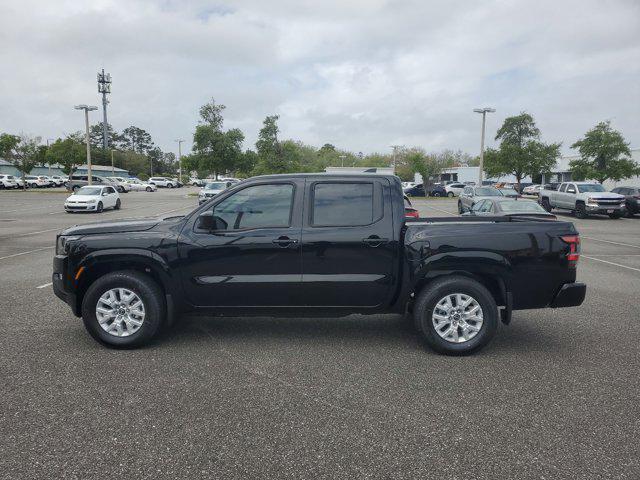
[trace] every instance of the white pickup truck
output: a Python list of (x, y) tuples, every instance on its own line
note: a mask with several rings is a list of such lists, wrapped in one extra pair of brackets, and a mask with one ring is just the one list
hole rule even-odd
[(549, 213), (554, 208), (572, 210), (576, 217), (581, 219), (585, 218), (590, 214), (604, 214), (608, 215), (612, 218), (620, 218), (625, 212), (625, 197), (615, 193), (607, 192), (601, 184), (585, 182), (567, 182), (560, 184), (557, 190), (541, 190), (539, 194), (539, 202)]

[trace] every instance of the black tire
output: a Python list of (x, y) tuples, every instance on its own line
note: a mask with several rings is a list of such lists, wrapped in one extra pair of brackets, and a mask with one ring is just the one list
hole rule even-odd
[(74, 185), (72, 188), (72, 190), (74, 193), (78, 191), (76, 190), (79, 190), (80, 187), (78, 185)]
[(634, 217), (634, 213), (630, 207), (627, 207), (626, 211), (625, 212), (625, 216), (628, 218), (632, 218)]
[(172, 187), (173, 189), (173, 185), (172, 183), (168, 183), (167, 186), (167, 187), (171, 189)]
[(103, 204), (102, 202), (98, 202), (97, 208), (96, 211), (98, 213), (102, 213), (104, 208), (103, 209)]
[(548, 198), (542, 198), (540, 203), (543, 208), (548, 212), (550, 212), (552, 211), (552, 207), (550, 203)]
[(116, 189), (118, 193), (123, 193), (124, 190), (123, 187), (119, 186), (117, 186)]
[[(83, 299), (82, 306), (82, 316), (85, 327), (89, 333), (94, 339), (107, 346), (118, 348), (128, 348), (141, 346), (149, 342), (158, 332), (164, 320), (166, 311), (163, 293), (155, 281), (147, 275), (134, 271), (117, 271), (102, 276), (89, 287)], [(96, 317), (96, 306), (101, 296), (111, 288), (126, 288), (136, 294), (144, 303), (145, 317), (141, 327), (130, 336), (120, 337), (109, 334), (101, 327)]]
[[(414, 321), (429, 346), (438, 353), (449, 355), (462, 355), (472, 353), (486, 346), (495, 335), (497, 329), (499, 313), (496, 303), (492, 295), (480, 282), (464, 277), (455, 275), (435, 280), (426, 286), (418, 296), (414, 308)], [(479, 332), (469, 340), (459, 343), (453, 343), (446, 340), (437, 333), (432, 321), (432, 315), (437, 303), (446, 295), (460, 293), (473, 297), (481, 307), (483, 314), (483, 322)]]
[(462, 201), (458, 201), (458, 213), (460, 214), (464, 213), (464, 209), (461, 202)]
[(448, 192), (447, 195), (450, 198), (452, 198), (456, 195), (452, 192)]
[(120, 210), (121, 206), (121, 200), (119, 199), (118, 198), (114, 207), (114, 210)]
[(152, 190), (152, 188), (150, 187), (146, 187), (146, 191), (149, 192), (153, 191)]
[(587, 214), (585, 205), (582, 203), (577, 203), (576, 206), (574, 213), (576, 218), (580, 219), (584, 219), (587, 218), (588, 214)]

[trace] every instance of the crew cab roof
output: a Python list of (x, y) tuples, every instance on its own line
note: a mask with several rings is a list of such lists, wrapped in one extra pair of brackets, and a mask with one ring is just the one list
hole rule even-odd
[(351, 179), (355, 178), (359, 179), (386, 178), (393, 181), (400, 181), (399, 177), (389, 174), (365, 173), (332, 172), (331, 173), (320, 172), (318, 173), (300, 173), (280, 174), (262, 175), (248, 178), (244, 181), (248, 181), (258, 179), (275, 179), (280, 180), (290, 178), (316, 178), (320, 179), (335, 178), (347, 178)]

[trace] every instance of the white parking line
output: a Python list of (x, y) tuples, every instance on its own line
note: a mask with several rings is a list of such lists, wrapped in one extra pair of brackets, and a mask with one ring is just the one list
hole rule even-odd
[(640, 268), (628, 267), (630, 266), (623, 265), (605, 260), (600, 259), (584, 255), (581, 255), (582, 258), (585, 258), (608, 264), (619, 267), (624, 268), (631, 270), (640, 272)]
[(583, 238), (601, 242), (606, 243), (622, 246), (625, 246), (640, 249), (640, 246), (638, 245), (629, 244), (617, 242), (606, 240), (596, 238), (588, 236), (581, 235), (581, 238)]
[(445, 210), (435, 207), (427, 205), (425, 205), (426, 208), (430, 208), (447, 214), (450, 215), (454, 216), (457, 214), (446, 210)]
[(26, 236), (39, 234), (42, 233), (46, 233), (48, 232), (61, 230), (60, 226), (57, 228), (49, 229), (40, 231), (30, 232), (25, 233), (6, 236), (0, 237), (0, 239), (7, 239)]
[(0, 257), (0, 260), (2, 260), (19, 256), (26, 255), (33, 253), (34, 253), (45, 250), (54, 248), (56, 246), (47, 246), (49, 247), (45, 247), (25, 252), (23, 252), (6, 256), (2, 257)]
[(44, 284), (40, 286), (35, 287), (38, 289), (42, 289), (52, 285), (52, 282), (50, 282), (45, 284)]

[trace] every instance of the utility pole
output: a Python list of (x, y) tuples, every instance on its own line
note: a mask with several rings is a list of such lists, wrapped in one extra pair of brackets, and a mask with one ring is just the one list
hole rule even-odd
[(109, 142), (108, 136), (107, 121), (107, 105), (109, 102), (107, 99), (107, 94), (111, 93), (111, 75), (104, 72), (104, 68), (102, 71), (97, 74), (98, 88), (99, 93), (102, 93), (103, 115), (103, 148), (106, 152)]
[(400, 146), (398, 145), (392, 145), (391, 147), (393, 150), (393, 165), (392, 163), (393, 169), (393, 170), (394, 175), (396, 170), (397, 156), (397, 151)]
[(112, 172), (112, 176), (115, 176), (114, 163), (114, 157), (113, 150), (111, 150), (111, 160)]
[(487, 107), (479, 108), (472, 110), (476, 113), (482, 113), (482, 122), (481, 143), (480, 158), (479, 167), (478, 182), (478, 186), (482, 187), (483, 177), (484, 151), (485, 130), (486, 118), (486, 113), (492, 113), (496, 111), (495, 109)]
[[(52, 141), (55, 139), (47, 138), (46, 142), (47, 148), (48, 149), (50, 145), (50, 141)], [(48, 167), (48, 175), (51, 176), (51, 165), (49, 162)]]
[(89, 131), (89, 121), (88, 112), (91, 111), (97, 110), (97, 106), (90, 106), (82, 104), (83, 105), (76, 105), (74, 108), (77, 110), (84, 110), (85, 116), (85, 124), (86, 130), (85, 134), (86, 146), (86, 150), (88, 173), (88, 184), (91, 185), (92, 183), (91, 158), (90, 142)]
[(181, 182), (182, 182), (182, 178), (181, 159), (181, 143), (183, 143), (185, 141), (181, 139), (177, 139), (174, 141), (178, 143), (178, 153), (179, 173), (179, 177), (178, 181)]

